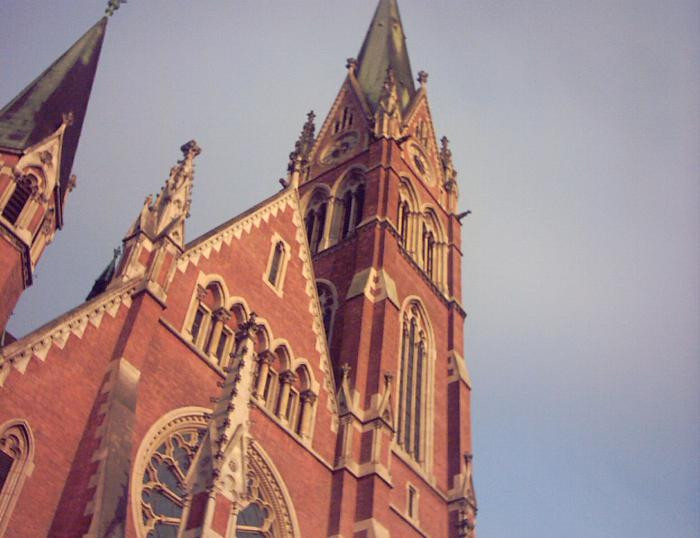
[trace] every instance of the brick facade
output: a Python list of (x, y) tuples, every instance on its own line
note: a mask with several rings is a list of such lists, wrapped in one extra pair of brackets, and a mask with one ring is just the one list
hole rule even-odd
[[(380, 1), (358, 63), (352, 60), (338, 96), (316, 136), (311, 116), (290, 159), (288, 183), (279, 193), (187, 244), (183, 238), (197, 146), (189, 142), (159, 197), (146, 203), (125, 237), (122, 256), (93, 299), (3, 348), (0, 360), (0, 426), (21, 419), (34, 452), (17, 488), (3, 487), (2, 495), (13, 496), (11, 511), (0, 506), (0, 529), (7, 536), (143, 536), (164, 532), (168, 536), (233, 536), (245, 530), (252, 536), (396, 537), (401, 536), (472, 537), (476, 508), (471, 476), (470, 385), (463, 350), (465, 312), (461, 303), (461, 243), (455, 177), (446, 141), (439, 147), (432, 127), (423, 72), (419, 89), (402, 87), (402, 64), (389, 61), (386, 79), (377, 93), (367, 89), (362, 69), (376, 41), (377, 23), (391, 19), (402, 31), (395, 1)], [(20, 252), (8, 239), (12, 228), (5, 222), (0, 242), (0, 287), (12, 305), (26, 285)], [(0, 156), (6, 173), (17, 163)], [(0, 190), (12, 180), (0, 171)], [(319, 300), (318, 285), (329, 291)], [(10, 313), (0, 309), (3, 325)]]

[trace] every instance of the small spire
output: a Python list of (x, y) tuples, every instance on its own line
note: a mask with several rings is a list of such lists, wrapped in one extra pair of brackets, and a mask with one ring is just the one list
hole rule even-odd
[(169, 177), (154, 201), (150, 195), (146, 198), (142, 209), (134, 224), (129, 231), (128, 237), (141, 230), (153, 239), (166, 234), (180, 247), (184, 247), (184, 221), (188, 217), (191, 203), (191, 193), (194, 176), (194, 158), (201, 154), (201, 149), (193, 139), (180, 147), (183, 157), (171, 168)]
[(115, 11), (119, 9), (120, 5), (123, 3), (127, 3), (127, 0), (109, 0), (108, 3), (107, 7), (105, 10), (105, 14), (107, 17), (111, 17), (113, 15)]
[(289, 179), (286, 184), (297, 186), (302, 178), (303, 179), (308, 171), (309, 163), (309, 158), (315, 139), (315, 114), (312, 109), (307, 115), (307, 119), (302, 129), (299, 137), (295, 145), (294, 151), (290, 152), (288, 165)]

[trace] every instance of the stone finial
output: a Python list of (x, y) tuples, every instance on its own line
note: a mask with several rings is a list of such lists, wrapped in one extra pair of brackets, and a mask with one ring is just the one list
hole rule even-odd
[(127, 3), (127, 0), (109, 0), (107, 6), (105, 10), (105, 15), (109, 17), (113, 15), (115, 11), (119, 9), (120, 5), (123, 3)]
[(346, 62), (346, 67), (350, 73), (355, 73), (356, 71), (358, 61), (354, 58), (348, 58)]
[(418, 72), (417, 81), (420, 83), (421, 87), (425, 87), (427, 83), (428, 79), (428, 74), (426, 71), (422, 70)]

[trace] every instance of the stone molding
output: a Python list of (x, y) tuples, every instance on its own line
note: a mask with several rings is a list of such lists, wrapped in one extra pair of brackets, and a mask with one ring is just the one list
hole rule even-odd
[(81, 339), (89, 323), (98, 329), (106, 312), (111, 318), (115, 318), (122, 304), (128, 309), (132, 303), (132, 298), (137, 288), (137, 283), (131, 282), (81, 305), (5, 347), (0, 353), (0, 388), (13, 368), (24, 374), (30, 360), (34, 357), (44, 361), (53, 345), (62, 350), (71, 336)]

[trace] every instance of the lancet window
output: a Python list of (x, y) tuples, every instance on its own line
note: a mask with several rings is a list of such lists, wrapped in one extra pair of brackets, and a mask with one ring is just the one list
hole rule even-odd
[(355, 177), (350, 181), (348, 186), (340, 198), (340, 206), (337, 221), (339, 228), (338, 236), (340, 240), (347, 238), (350, 234), (362, 221), (364, 214), (365, 192), (365, 184), (359, 178)]
[(422, 240), (422, 246), (423, 266), (425, 271), (431, 280), (434, 280), (435, 275), (434, 272), (434, 263), (435, 237), (433, 232), (424, 223), (423, 227)]
[(418, 462), (422, 462), (424, 458), (424, 449), (426, 404), (428, 400), (428, 359), (430, 350), (427, 329), (424, 317), (421, 313), (418, 304), (412, 303), (404, 314), (403, 318), (401, 338), (401, 351), (399, 381), (400, 385), (398, 442), (405, 452)]
[(275, 246), (268, 276), (268, 282), (274, 286), (277, 286), (279, 279), (281, 266), (285, 251), (284, 250), (284, 246), (282, 242), (278, 242)]
[(33, 449), (30, 432), (26, 424), (19, 421), (14, 421), (6, 424), (0, 432), (0, 535), (2, 535), (8, 523), (13, 509), (19, 496), (22, 486), (32, 463)]
[(404, 200), (400, 200), (398, 210), (398, 231), (401, 243), (405, 248), (408, 244), (409, 216), (410, 208), (408, 202)]
[(312, 254), (316, 253), (322, 249), (325, 235), (326, 220), (328, 209), (327, 197), (321, 192), (317, 191), (313, 196), (307, 210), (305, 220), (307, 238)]

